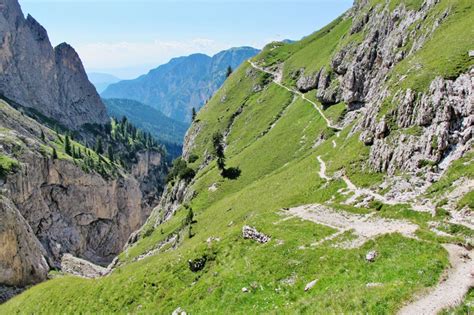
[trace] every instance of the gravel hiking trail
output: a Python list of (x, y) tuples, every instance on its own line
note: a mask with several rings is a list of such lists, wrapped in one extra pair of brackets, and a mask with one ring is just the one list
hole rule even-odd
[(414, 314), (419, 315), (432, 314), (436, 314), (444, 309), (454, 307), (460, 304), (470, 288), (474, 286), (474, 262), (472, 258), (473, 251), (468, 251), (464, 248), (460, 246), (452, 244), (445, 244), (444, 247), (448, 252), (451, 267), (449, 268), (438, 285), (433, 288), (427, 293), (419, 297), (414, 301), (402, 308), (398, 314), (403, 315), (409, 315)]
[(318, 112), (325, 121), (328, 127), (332, 129), (339, 130), (341, 130), (341, 128), (334, 125), (333, 125), (316, 103), (308, 99), (307, 99), (305, 95), (299, 91), (286, 86), (281, 83), (282, 79), (282, 74), (277, 72), (273, 72), (256, 65), (256, 64), (249, 60), (248, 59), (249, 64), (255, 69), (268, 74), (272, 76), (273, 80), (274, 83), (285, 89), (290, 92), (299, 96), (304, 100), (308, 102), (313, 105), (313, 106)]

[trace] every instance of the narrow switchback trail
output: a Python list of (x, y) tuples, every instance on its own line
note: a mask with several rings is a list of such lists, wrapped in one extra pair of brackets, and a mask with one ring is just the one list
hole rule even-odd
[[(351, 204), (355, 202), (359, 197), (365, 195), (370, 196), (375, 199), (386, 204), (393, 205), (398, 203), (392, 200), (389, 200), (385, 197), (381, 195), (376, 193), (369, 189), (358, 188), (355, 184), (353, 184), (347, 176), (343, 174), (342, 178), (346, 185), (348, 190), (355, 194), (349, 198), (346, 202), (347, 204)], [(326, 170), (327, 168), (325, 163), (322, 159), (321, 156), (317, 156), (317, 159), (320, 164), (320, 170), (318, 174), (321, 178), (328, 181), (334, 179), (326, 174)]]
[(325, 162), (321, 159), (321, 156), (318, 156), (317, 159), (320, 164), (320, 168), (319, 175), (322, 179), (324, 179), (328, 181), (332, 179), (326, 175), (326, 166)]
[(334, 129), (337, 130), (341, 130), (341, 128), (334, 125), (333, 125), (316, 103), (308, 99), (304, 94), (299, 91), (286, 86), (281, 83), (282, 78), (281, 74), (275, 73), (277, 72), (272, 72), (256, 65), (250, 60), (248, 60), (249, 64), (255, 69), (271, 75), (273, 79), (273, 82), (281, 87), (294, 94), (298, 96), (302, 97), (302, 99), (308, 102), (313, 105), (313, 106), (318, 112), (325, 121), (328, 128)]
[(471, 257), (474, 251), (468, 251), (462, 247), (452, 244), (447, 244), (443, 247), (448, 251), (451, 267), (437, 286), (433, 288), (430, 292), (422, 296), (417, 300), (403, 307), (399, 312), (400, 315), (409, 315), (414, 314), (421, 315), (436, 314), (444, 309), (454, 307), (460, 304), (470, 288), (474, 286), (474, 262)]

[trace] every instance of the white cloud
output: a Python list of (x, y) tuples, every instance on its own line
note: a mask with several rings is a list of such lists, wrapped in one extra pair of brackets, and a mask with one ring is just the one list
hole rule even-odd
[(226, 44), (217, 42), (211, 39), (201, 38), (196, 38), (186, 41), (166, 41), (156, 40), (152, 42), (129, 42), (107, 43), (91, 43), (80, 45), (75, 47), (87, 69), (106, 69), (129, 68), (140, 66), (146, 64), (153, 64), (157, 66), (166, 62), (171, 58), (196, 53), (200, 53), (213, 54), (223, 49), (230, 48)]

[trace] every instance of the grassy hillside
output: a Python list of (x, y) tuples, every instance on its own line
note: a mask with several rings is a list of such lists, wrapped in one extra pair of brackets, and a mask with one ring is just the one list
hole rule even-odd
[[(354, 193), (340, 176), (330, 181), (325, 179), (341, 171), (356, 187), (368, 187), (377, 192), (385, 174), (371, 172), (366, 166), (370, 149), (359, 140), (359, 132), (353, 130), (355, 122), (338, 131), (330, 128), (314, 106), (300, 96), (273, 82), (269, 75), (245, 63), (228, 78), (224, 85), (200, 112), (191, 130), (200, 130), (190, 151), (195, 158), (188, 165), (198, 171), (190, 187), (195, 193), (190, 203), (181, 207), (170, 220), (155, 228), (149, 223), (140, 240), (120, 255), (121, 266), (108, 276), (94, 281), (69, 276), (57, 278), (34, 287), (0, 307), (0, 313), (112, 313), (154, 313), (169, 314), (179, 307), (193, 314), (220, 313), (302, 313), (306, 314), (351, 313), (394, 313), (416, 294), (438, 283), (449, 262), (443, 243), (465, 243), (474, 236), (473, 230), (447, 222), (441, 208), (434, 217), (430, 213), (413, 211), (410, 204), (391, 205), (373, 201), (363, 208), (343, 202)], [(353, 19), (341, 18), (299, 42), (289, 44), (271, 43), (254, 61), (267, 67), (283, 62), (283, 85), (292, 87), (295, 83), (291, 73), (303, 67), (308, 74), (328, 65), (335, 50), (351, 41), (360, 41), (359, 34), (349, 34)], [(308, 204), (324, 205), (345, 216), (370, 215), (373, 220), (394, 220), (419, 226), (412, 238), (399, 233), (381, 234), (357, 246), (339, 246), (357, 239), (356, 231), (349, 229), (325, 241), (337, 229), (288, 215), (288, 208)], [(454, 33), (457, 39), (443, 36), (443, 32), (450, 32), (467, 23), (472, 27), (472, 8), (467, 0), (441, 0), (439, 6), (450, 6), (454, 13), (447, 24), (435, 31), (436, 45), (444, 45), (441, 41), (460, 42), (466, 33)], [(227, 167), (238, 167), (242, 173), (235, 179), (222, 178), (215, 160), (198, 170), (213, 148), (213, 136), (217, 131), (225, 135)], [(441, 194), (449, 190), (453, 182), (461, 177), (474, 179), (471, 152), (464, 159), (453, 164), (428, 194)], [(264, 245), (242, 237), (243, 225), (251, 225), (272, 238)], [(458, 74), (473, 63), (467, 60), (457, 70), (426, 66), (427, 77)], [(335, 121), (344, 113), (345, 104), (340, 104), (323, 110), (326, 117)], [(191, 271), (188, 261), (205, 257), (205, 268), (196, 272)], [(424, 48), (405, 62), (420, 59), (431, 65)], [(446, 49), (444, 58), (455, 58), (462, 50)], [(432, 224), (440, 224), (448, 234), (441, 236), (433, 231)], [(374, 262), (368, 262), (365, 255), (374, 249), (379, 254)], [(393, 70), (393, 75), (406, 72), (401, 64)], [(155, 255), (141, 259), (141, 255), (158, 248)], [(186, 221), (190, 207), (194, 212), (193, 222)], [(305, 291), (305, 285), (317, 279), (315, 287)], [(409, 79), (416, 81), (424, 75), (419, 71)], [(407, 5), (417, 7), (417, 1), (407, 1)], [(175, 243), (168, 240), (178, 238)]]

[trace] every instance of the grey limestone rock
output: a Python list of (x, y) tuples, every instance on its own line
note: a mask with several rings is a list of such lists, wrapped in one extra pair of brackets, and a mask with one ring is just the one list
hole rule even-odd
[(86, 123), (105, 124), (108, 120), (105, 107), (95, 89), (88, 79), (79, 57), (72, 47), (64, 43), (55, 48), (51, 46), (46, 30), (30, 15), (25, 19), (17, 0), (0, 0), (0, 73), (0, 95), (22, 106), (31, 108), (71, 129), (78, 129)]
[(258, 231), (254, 228), (249, 226), (244, 226), (242, 229), (242, 234), (244, 239), (251, 239), (256, 241), (260, 243), (266, 243), (270, 241), (271, 239), (270, 237)]

